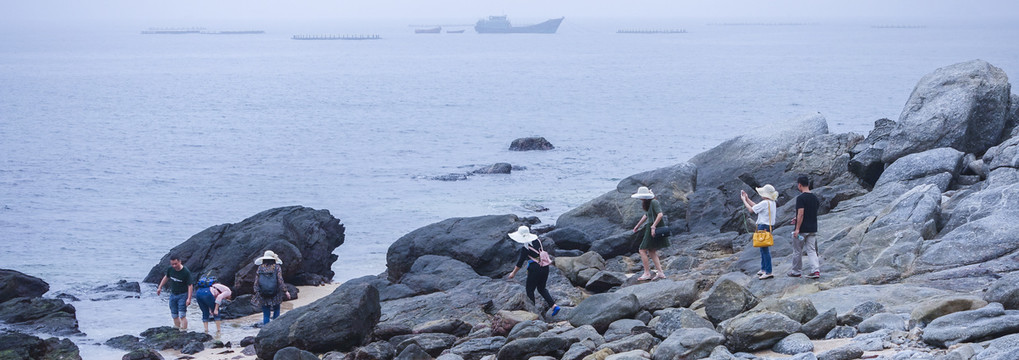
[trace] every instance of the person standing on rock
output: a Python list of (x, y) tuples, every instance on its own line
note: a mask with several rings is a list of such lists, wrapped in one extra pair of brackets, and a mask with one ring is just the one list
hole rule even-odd
[(217, 282), (215, 277), (206, 276), (199, 279), (197, 283), (197, 289), (195, 292), (195, 297), (202, 312), (202, 318), (205, 331), (208, 334), (208, 322), (215, 321), (217, 334), (221, 332), (221, 322), (222, 318), (219, 313), (220, 306), (223, 300), (229, 299), (232, 294), (230, 289), (225, 285)]
[(170, 266), (157, 287), (156, 295), (160, 295), (163, 287), (169, 282), (170, 293), (169, 304), (172, 319), (175, 327), (185, 331), (188, 326), (186, 317), (187, 307), (191, 304), (193, 292), (193, 286), (191, 278), (191, 273), (182, 263), (179, 256), (174, 254), (170, 256)]
[[(755, 189), (762, 198), (761, 203), (756, 203), (750, 199), (746, 192), (741, 190), (741, 199), (748, 211), (759, 215), (756, 221), (757, 230), (765, 230), (771, 232), (776, 221), (777, 205), (775, 201), (779, 194), (771, 184), (767, 184), (762, 187)], [(770, 247), (759, 247), (761, 255), (761, 269), (757, 274), (761, 280), (773, 278), (772, 257), (771, 259)]]
[[(648, 187), (639, 187), (637, 192), (630, 197), (642, 200), (642, 209), (646, 212), (632, 230), (635, 234), (643, 227), (643, 239), (639, 247), (639, 253), (641, 257), (644, 272), (637, 280), (652, 280), (663, 279), (666, 277), (657, 250), (670, 246), (669, 237), (656, 237), (656, 230), (663, 222), (664, 215), (661, 209), (660, 203), (655, 197), (654, 193)], [(658, 272), (653, 275), (650, 269), (649, 256)]]
[(254, 294), (252, 297), (252, 303), (256, 306), (260, 306), (263, 312), (263, 324), (270, 322), (270, 311), (272, 314), (271, 319), (275, 319), (279, 316), (280, 310), (280, 305), (284, 300), (284, 294), (289, 301), (291, 296), (284, 283), (281, 266), (283, 263), (275, 253), (267, 249), (262, 257), (256, 258), (254, 262), (258, 267), (254, 284)]
[(527, 262), (527, 276), (525, 287), (527, 297), (531, 300), (532, 304), (536, 304), (534, 293), (536, 289), (546, 302), (552, 309), (551, 317), (554, 316), (559, 312), (560, 308), (549, 293), (546, 287), (549, 274), (549, 269), (548, 265), (541, 265), (540, 260), (540, 256), (543, 251), (543, 247), (537, 235), (531, 233), (527, 226), (520, 226), (516, 232), (507, 234), (511, 239), (523, 245), (520, 250), (516, 266), (508, 276), (509, 279), (513, 279), (522, 266)]
[(809, 271), (805, 277), (816, 279), (820, 277), (816, 235), (818, 229), (817, 220), (817, 214), (820, 202), (816, 196), (810, 192), (809, 179), (805, 174), (797, 177), (797, 188), (801, 193), (796, 199), (796, 208), (795, 229), (793, 233), (793, 255), (792, 268), (787, 276), (794, 277), (800, 277), (802, 268), (802, 255), (805, 250), (808, 259)]

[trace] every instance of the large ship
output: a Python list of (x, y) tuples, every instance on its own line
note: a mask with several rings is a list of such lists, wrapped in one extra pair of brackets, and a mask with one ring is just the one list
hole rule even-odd
[(489, 16), (488, 19), (480, 19), (475, 26), (476, 33), (533, 33), (554, 34), (565, 17), (553, 19), (537, 24), (525, 26), (512, 26), (505, 16)]

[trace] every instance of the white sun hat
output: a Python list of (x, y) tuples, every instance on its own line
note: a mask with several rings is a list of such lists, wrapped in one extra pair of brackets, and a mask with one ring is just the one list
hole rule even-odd
[(776, 200), (779, 195), (775, 188), (771, 184), (767, 184), (762, 187), (756, 188), (756, 191), (764, 198), (772, 200)]
[(520, 226), (516, 232), (510, 233), (508, 235), (511, 239), (519, 243), (527, 244), (537, 239), (539, 237), (536, 235), (531, 233), (527, 226)]
[(262, 264), (264, 260), (268, 260), (270, 259), (275, 260), (275, 263), (281, 265), (283, 264), (279, 257), (272, 251), (270, 250), (266, 250), (263, 256), (255, 259), (254, 262), (257, 266)]
[(656, 196), (654, 194), (649, 188), (642, 186), (643, 187), (639, 187), (636, 193), (631, 195), (631, 198), (640, 199), (652, 199)]

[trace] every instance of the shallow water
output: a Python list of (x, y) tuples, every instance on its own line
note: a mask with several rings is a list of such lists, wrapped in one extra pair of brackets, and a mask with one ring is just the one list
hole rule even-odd
[[(125, 279), (139, 281), (169, 249), (209, 226), (238, 222), (265, 209), (298, 204), (329, 211), (346, 226), (346, 243), (336, 250), (335, 282), (385, 271), (385, 249), (406, 232), (447, 218), (512, 213), (552, 223), (558, 215), (612, 189), (620, 179), (636, 173), (678, 163), (735, 135), (818, 111), (827, 117), (832, 132), (868, 132), (877, 118), (897, 118), (914, 85), (925, 74), (943, 66), (980, 57), (1014, 75), (1019, 73), (1019, 48), (1014, 43), (1019, 27), (1003, 23), (926, 23), (923, 29), (877, 29), (889, 20), (821, 23), (799, 26), (712, 26), (707, 18), (649, 22), (567, 18), (556, 36), (455, 34), (415, 35), (404, 23), (269, 24), (264, 35), (212, 36), (142, 36), (138, 27), (114, 24), (84, 29), (5, 29), (0, 32), (0, 207), (0, 265), (46, 279), (53, 293), (85, 294), (92, 288)], [(76, 340), (86, 359), (119, 356), (123, 352), (89, 344), (169, 323), (165, 302), (147, 285), (140, 299), (74, 303), (85, 340)], [(481, 175), (453, 183), (427, 179), (498, 162), (527, 167), (510, 175)], [(379, 33), (382, 41), (292, 41), (290, 35), (314, 33)], [(557, 147), (548, 152), (509, 152), (513, 138), (542, 135)], [(615, 34), (615, 29), (639, 27), (687, 28), (687, 34)], [(200, 324), (195, 306), (190, 315), (193, 329)], [(530, 212), (530, 203), (549, 208), (548, 212)]]

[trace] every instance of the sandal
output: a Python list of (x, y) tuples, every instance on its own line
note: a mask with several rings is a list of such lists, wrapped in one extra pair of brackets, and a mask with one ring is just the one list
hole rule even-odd
[(766, 273), (766, 274), (761, 275), (759, 278), (760, 280), (769, 279), (774, 277), (773, 274)]
[(759, 277), (765, 274), (766, 273), (762, 270), (759, 271), (755, 274)]
[(663, 271), (660, 271), (656, 273), (656, 274), (652, 279), (652, 280), (665, 279), (666, 277)]
[(638, 281), (643, 281), (648, 280), (652, 278), (652, 276), (650, 273), (646, 273), (639, 277), (638, 276)]

